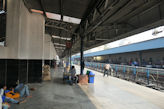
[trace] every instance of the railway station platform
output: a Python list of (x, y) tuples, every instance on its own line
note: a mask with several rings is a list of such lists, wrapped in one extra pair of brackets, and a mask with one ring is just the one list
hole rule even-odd
[[(4, 109), (5, 105), (9, 109), (164, 109), (164, 92), (158, 91), (159, 90), (164, 90), (164, 37), (164, 0), (80, 0), (8, 0), (0, 0), (0, 89), (2, 89), (0, 95), (0, 109)], [(64, 68), (55, 68), (59, 65), (66, 67), (69, 71), (69, 67), (72, 63), (76, 64), (76, 69), (79, 74), (83, 74), (83, 68), (85, 67), (97, 70), (92, 72), (96, 75), (94, 84), (82, 85), (78, 84), (72, 86), (63, 82), (63, 76)], [(14, 99), (5, 99), (6, 86), (8, 90), (20, 83), (28, 84), (35, 91), (31, 91), (32, 98), (28, 98), (26, 102), (18, 105), (8, 102)], [(117, 78), (113, 77), (103, 77), (99, 71), (103, 71), (105, 63), (111, 63)], [(137, 84), (120, 79), (118, 78), (122, 78), (133, 81), (140, 84), (144, 84), (157, 90), (154, 90)], [(52, 79), (45, 82), (45, 77), (49, 78), (52, 73)], [(28, 87), (23, 87), (18, 90), (23, 92)], [(8, 92), (10, 95), (14, 96), (17, 94)], [(15, 101), (14, 103), (20, 103), (20, 101)], [(85, 73), (89, 69), (84, 69)], [(71, 74), (66, 74), (67, 78)], [(50, 67), (56, 69), (51, 69), (51, 73), (50, 72)], [(26, 91), (27, 95), (29, 95), (27, 89)], [(81, 69), (77, 65), (81, 65)], [(140, 67), (134, 67), (133, 65), (138, 66)], [(22, 100), (22, 97), (17, 98)], [(94, 47), (101, 47), (98, 49)]]
[[(156, 90), (139, 85), (128, 81), (113, 77), (109, 76), (110, 77), (103, 77), (102, 73), (95, 71), (91, 70), (95, 75), (95, 82), (94, 84), (82, 85), (73, 85), (73, 86), (66, 84), (63, 83), (62, 78), (63, 73), (63, 69), (59, 68), (57, 70), (53, 71), (52, 76), (52, 80), (49, 82), (44, 82), (40, 84), (32, 84), (32, 87), (38, 88), (34, 91), (32, 93), (33, 98), (27, 99), (27, 102), (23, 103), (24, 104), (16, 105), (12, 106), (12, 109), (66, 109), (164, 109), (164, 103), (163, 105), (164, 97), (164, 93)], [(75, 66), (77, 73), (81, 72), (80, 71), (80, 67), (76, 65)], [(91, 69), (89, 69), (85, 68), (84, 72)]]

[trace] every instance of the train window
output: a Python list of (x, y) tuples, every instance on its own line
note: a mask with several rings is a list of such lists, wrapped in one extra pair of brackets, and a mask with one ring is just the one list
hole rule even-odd
[(6, 5), (7, 0), (0, 0), (0, 46), (5, 46), (6, 40), (6, 12), (7, 14), (6, 10), (7, 12)]

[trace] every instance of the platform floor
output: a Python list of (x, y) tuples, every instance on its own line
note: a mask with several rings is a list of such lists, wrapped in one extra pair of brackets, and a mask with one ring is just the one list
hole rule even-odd
[[(110, 77), (103, 77), (103, 74), (93, 70), (90, 70), (95, 73), (95, 81), (94, 85), (90, 84), (87, 86), (81, 86), (81, 87), (86, 94), (87, 94), (89, 98), (96, 107), (98, 109), (164, 109), (164, 93), (156, 90), (139, 85), (128, 81), (113, 77), (109, 76)], [(79, 66), (76, 66), (77, 71), (81, 70)], [(83, 71), (86, 72), (87, 68)]]
[[(32, 98), (28, 99), (26, 103), (18, 105), (14, 105), (11, 109), (164, 109), (164, 93), (130, 82), (113, 77), (103, 77), (101, 73), (94, 71), (92, 71), (96, 74), (95, 78), (95, 82), (94, 84), (84, 85), (75, 85), (71, 86), (67, 84), (63, 84), (62, 79), (63, 70), (56, 70), (52, 75), (52, 81), (48, 82), (44, 82), (40, 84), (33, 84), (32, 87), (36, 87), (37, 89), (36, 91), (32, 92)], [(75, 65), (77, 72), (80, 72), (80, 67)], [(86, 72), (87, 69), (86, 68), (84, 72)]]
[(40, 84), (33, 84), (29, 86), (37, 88), (36, 91), (31, 92), (32, 96), (32, 98), (27, 99), (27, 102), (18, 105), (18, 104), (11, 105), (11, 109), (96, 109), (96, 107), (95, 106), (87, 96), (83, 90), (78, 86), (80, 85), (73, 85), (73, 86), (66, 84), (64, 84), (62, 78), (63, 74), (63, 70), (59, 69), (52, 71), (55, 73), (52, 73), (52, 81), (46, 82), (44, 82)]

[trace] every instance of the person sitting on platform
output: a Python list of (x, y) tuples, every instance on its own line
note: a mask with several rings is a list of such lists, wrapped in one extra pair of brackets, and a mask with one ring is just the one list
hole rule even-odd
[(3, 107), (6, 109), (8, 109), (6, 108), (11, 106), (7, 103), (9, 103), (20, 104), (24, 102), (25, 102), (25, 100), (21, 100), (19, 101), (9, 97), (6, 97), (5, 94), (6, 90), (8, 92), (10, 91), (8, 91), (6, 86), (2, 87), (4, 88), (1, 88), (0, 92), (2, 96), (1, 98), (2, 98), (3, 103)]
[(33, 96), (30, 96), (29, 87), (26, 85), (22, 83), (18, 84), (15, 88), (14, 90), (13, 88), (14, 93), (19, 93), (20, 95), (20, 97), (24, 97), (31, 98)]
[(10, 90), (5, 90), (5, 96), (9, 98), (17, 99), (21, 96), (20, 95), (19, 93), (15, 93), (14, 90), (14, 88), (11, 88), (11, 92)]
[(2, 89), (0, 89), (0, 109), (7, 109), (11, 106), (7, 103), (5, 102), (3, 102), (3, 98), (4, 90)]
[(77, 83), (77, 81), (78, 79), (76, 75), (76, 70), (74, 66), (72, 66), (69, 72), (70, 74), (71, 72), (71, 84), (75, 83), (76, 85)]

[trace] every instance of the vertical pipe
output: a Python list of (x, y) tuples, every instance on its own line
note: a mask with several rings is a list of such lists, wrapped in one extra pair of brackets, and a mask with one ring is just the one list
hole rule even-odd
[(72, 65), (71, 64), (72, 60), (71, 59), (71, 47), (70, 50), (70, 69)]
[(81, 34), (81, 50), (80, 48), (81, 53), (80, 51), (81, 55), (80, 53), (81, 57), (80, 59), (81, 67), (80, 74), (83, 75), (84, 66), (83, 53), (83, 36)]
[(29, 74), (29, 63), (27, 59), (27, 67), (26, 65), (27, 69), (27, 70), (26, 74), (27, 72), (26, 76), (27, 74), (26, 82), (27, 84), (29, 80), (29, 76), (28, 78)]
[(139, 54), (139, 65), (142, 66), (142, 51), (140, 51)]
[(5, 60), (5, 85), (7, 85), (7, 60)]
[(116, 76), (117, 77), (118, 73), (117, 75), (118, 71), (117, 73), (118, 69), (116, 64), (115, 66)]
[(19, 59), (18, 62), (18, 75), (17, 80), (17, 84), (19, 84), (20, 78), (20, 67), (21, 69), (20, 65), (21, 63)]
[(3, 10), (7, 11), (6, 10), (6, 0), (3, 0)]
[(126, 68), (124, 64), (123, 69), (123, 71), (124, 75), (123, 73), (125, 79)]
[(149, 79), (150, 71), (151, 70), (147, 69), (147, 83), (149, 86)]
[(157, 75), (156, 80), (157, 84), (156, 82), (157, 86), (158, 89), (158, 75), (159, 77), (158, 73), (159, 73), (157, 68)]
[(135, 82), (136, 76), (136, 67), (134, 67), (133, 70), (133, 78)]

